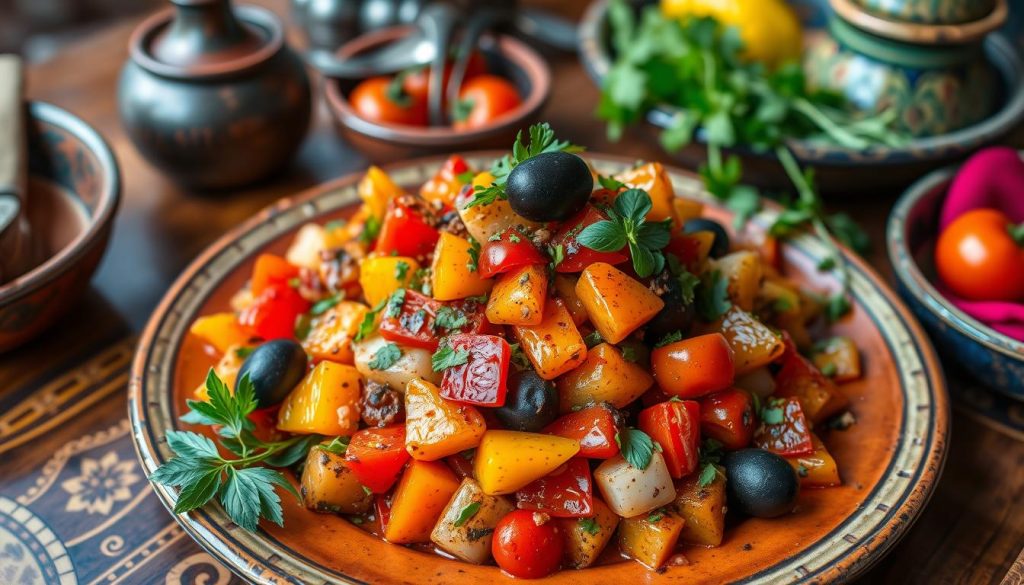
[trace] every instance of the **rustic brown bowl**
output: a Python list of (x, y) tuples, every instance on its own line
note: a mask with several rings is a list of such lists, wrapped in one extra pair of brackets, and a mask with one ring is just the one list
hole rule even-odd
[(64, 198), (65, 209), (81, 209), (86, 217), (80, 225), (54, 219), (63, 216), (50, 209), (32, 214), (34, 230), (50, 240), (64, 243), (54, 255), (28, 273), (0, 286), (0, 352), (11, 350), (37, 335), (63, 315), (88, 287), (88, 283), (106, 247), (120, 196), (120, 173), (112, 152), (97, 132), (80, 119), (57, 107), (43, 102), (33, 102), (28, 106), (29, 170), (30, 177), (55, 183), (62, 188), (57, 195)]
[[(824, 439), (838, 461), (844, 482), (841, 487), (803, 492), (797, 513), (777, 520), (750, 519), (731, 527), (721, 548), (684, 548), (689, 564), (653, 573), (608, 551), (601, 565), (578, 572), (564, 571), (539, 581), (545, 583), (777, 583), (807, 580), (820, 583), (851, 580), (881, 558), (905, 534), (927, 502), (939, 478), (946, 453), (949, 417), (945, 384), (931, 345), (900, 300), (864, 262), (851, 256), (853, 313), (834, 328), (836, 333), (852, 336), (863, 353), (864, 379), (845, 386), (858, 422), (845, 431), (831, 431)], [(356, 208), (358, 175), (349, 175), (277, 204), (229, 232), (192, 263), (166, 295), (145, 328), (132, 369), (129, 396), (133, 438), (147, 474), (173, 455), (163, 439), (166, 431), (187, 427), (177, 420), (213, 360), (186, 331), (196, 316), (228, 309), (230, 296), (246, 281), (256, 256), (263, 251), (283, 253), (298, 228), (306, 222), (344, 217)], [(182, 527), (208, 551), (245, 579), (258, 583), (516, 583), (494, 566), (476, 566), (384, 542), (341, 517), (316, 514), (295, 505), (285, 505), (285, 528), (265, 523), (257, 533), (248, 533), (232, 524), (219, 506), (211, 505), (177, 518)], [(829, 251), (822, 241), (804, 235), (782, 246), (786, 273), (804, 285), (822, 290), (837, 286), (834, 278), (815, 269)], [(410, 189), (428, 179), (442, 164), (444, 156), (387, 166), (396, 182)], [(710, 215), (726, 221), (730, 213), (710, 202), (693, 173), (669, 169), (677, 192), (706, 200)], [(607, 175), (632, 166), (632, 158), (589, 155), (597, 171)], [(154, 484), (155, 491), (170, 510), (177, 497), (176, 490)], [(466, 157), (474, 167), (489, 164), (498, 153), (480, 153)], [(755, 229), (764, 229), (777, 209), (757, 217)]]
[[(359, 116), (350, 105), (347, 96), (357, 83), (350, 80), (326, 79), (324, 89), (328, 105), (346, 137), (358, 147), (371, 151), (385, 145), (429, 149), (451, 149), (468, 145), (481, 146), (507, 147), (519, 129), (524, 128), (534, 121), (550, 94), (551, 73), (543, 57), (523, 42), (509, 35), (484, 36), (481, 40), (481, 50), (490, 71), (511, 81), (517, 88), (522, 98), (521, 105), (481, 128), (457, 130), (449, 126), (433, 126), (423, 127), (374, 123)], [(378, 30), (361, 36), (341, 47), (338, 52), (339, 59), (355, 55), (407, 36), (414, 28), (407, 26)]]

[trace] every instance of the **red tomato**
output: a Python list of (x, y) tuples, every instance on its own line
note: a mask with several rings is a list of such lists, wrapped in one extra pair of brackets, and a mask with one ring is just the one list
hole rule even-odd
[(757, 423), (753, 402), (748, 392), (733, 388), (706, 396), (700, 401), (701, 409), (700, 431), (703, 436), (717, 440), (728, 450), (736, 450), (749, 446)]
[(375, 123), (414, 126), (426, 126), (428, 122), (427, 103), (422, 97), (417, 97), (400, 90), (396, 91), (391, 77), (373, 77), (360, 82), (349, 94), (348, 99), (354, 111), (362, 118)]
[[(487, 334), (496, 331), (495, 327), (485, 319), (485, 307), (482, 303), (468, 299), (449, 303), (443, 303), (413, 290), (407, 289), (404, 294), (404, 302), (397, 313), (384, 312), (379, 327), (380, 335), (390, 341), (433, 351), (437, 349), (440, 337), (454, 332)], [(449, 328), (438, 325), (436, 321), (439, 314), (446, 316), (445, 324), (462, 324), (457, 327)]]
[(247, 418), (254, 423), (253, 434), (259, 439), (266, 442), (274, 442), (282, 439), (282, 432), (278, 431), (276, 426), (280, 403), (273, 406), (261, 409), (255, 410), (249, 414)]
[(666, 393), (684, 398), (696, 398), (731, 386), (734, 378), (733, 356), (732, 351), (725, 338), (719, 333), (712, 333), (683, 340), (654, 349), (651, 354), (651, 363), (654, 376), (660, 388)]
[(383, 493), (388, 491), (398, 479), (405, 464), (411, 458), (405, 447), (405, 426), (401, 424), (382, 428), (366, 428), (353, 434), (346, 450), (345, 459), (361, 484), (375, 493)]
[(544, 512), (555, 517), (563, 517), (576, 518), (593, 516), (593, 485), (589, 463), (584, 459), (574, 458), (548, 475), (532, 482), (516, 492), (517, 505), (520, 509)]
[(579, 233), (586, 227), (596, 222), (608, 219), (605, 214), (589, 204), (588, 205), (576, 215), (563, 223), (551, 242), (553, 246), (562, 246), (564, 257), (563, 261), (556, 266), (555, 271), (565, 273), (580, 272), (588, 266), (596, 262), (603, 262), (614, 265), (623, 263), (629, 258), (625, 252), (599, 252), (583, 246), (578, 243), (576, 239)]
[(311, 305), (308, 301), (299, 294), (297, 290), (287, 285), (280, 285), (274, 284), (264, 289), (262, 293), (239, 315), (239, 324), (247, 328), (256, 336), (266, 340), (285, 338), (291, 339), (295, 337), (295, 327), (297, 318), (308, 311)]
[(693, 401), (678, 401), (672, 400), (641, 410), (638, 416), (638, 428), (646, 433), (660, 446), (670, 474), (675, 478), (680, 478), (690, 474), (696, 469), (699, 461), (700, 431), (700, 405)]
[(952, 292), (962, 297), (973, 300), (1024, 301), (1024, 225), (1015, 225), (1003, 212), (992, 209), (975, 209), (965, 213), (949, 224), (939, 237), (935, 252), (936, 269), (941, 279)]
[(548, 263), (548, 258), (535, 247), (530, 239), (513, 227), (500, 234), (499, 239), (485, 241), (480, 251), (478, 265), (478, 271), (481, 277), (488, 278), (528, 265), (542, 265)]
[(299, 276), (300, 269), (281, 257), (273, 254), (262, 254), (255, 260), (250, 286), (252, 294), (257, 297), (270, 286), (275, 285), (284, 286), (288, 285), (290, 280)]
[(449, 207), (453, 207), (456, 197), (468, 182), (459, 177), (472, 171), (464, 159), (459, 155), (453, 155), (448, 158), (431, 179), (424, 183), (420, 190), (420, 196), (429, 201), (440, 201)]
[(454, 401), (490, 407), (499, 407), (504, 405), (507, 388), (506, 383), (511, 352), (510, 346), (503, 337), (488, 335), (460, 335), (448, 336), (448, 343), (454, 352), (468, 351), (468, 359), (465, 364), (457, 365), (445, 369), (439, 393), (443, 397)]
[[(418, 67), (402, 73), (403, 79), (403, 88), (405, 92), (426, 102), (429, 94), (430, 67)], [(466, 69), (463, 80), (464, 83), (469, 80), (486, 72), (486, 64), (480, 52), (474, 52), (467, 62)], [(442, 87), (447, 88), (451, 74), (452, 61), (448, 61), (443, 76)]]
[(769, 400), (762, 412), (764, 416), (754, 435), (753, 442), (756, 447), (768, 450), (783, 456), (800, 455), (810, 453), (814, 450), (810, 431), (798, 399), (791, 398), (774, 398)]
[(579, 457), (605, 459), (615, 456), (619, 453), (619, 448), (614, 438), (621, 428), (621, 415), (608, 404), (597, 404), (565, 415), (555, 420), (544, 429), (546, 433), (577, 440), (580, 444)]
[(469, 129), (487, 126), (520, 105), (521, 99), (516, 86), (504, 78), (494, 75), (480, 75), (464, 83), (459, 94), (459, 101), (454, 118), (453, 127), (457, 129)]
[(386, 255), (392, 254), (417, 258), (425, 256), (433, 252), (440, 235), (438, 231), (432, 224), (431, 218), (425, 218), (420, 211), (400, 203), (396, 200), (392, 200), (383, 220), (374, 251)]
[(515, 510), (501, 519), (496, 526), (492, 542), (492, 554), (499, 567), (514, 577), (525, 578), (540, 578), (555, 572), (559, 567), (564, 547), (563, 537), (555, 524), (546, 513), (523, 510)]

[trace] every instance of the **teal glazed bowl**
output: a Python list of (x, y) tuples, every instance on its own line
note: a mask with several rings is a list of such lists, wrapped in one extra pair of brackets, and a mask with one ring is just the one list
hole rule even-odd
[(29, 216), (34, 236), (42, 240), (48, 249), (48, 259), (25, 274), (0, 285), (0, 353), (10, 350), (32, 339), (65, 314), (85, 290), (106, 248), (120, 196), (120, 174), (114, 155), (99, 134), (85, 122), (64, 110), (46, 103), (32, 102), (28, 107), (27, 131), (29, 146)]
[(943, 366), (960, 369), (982, 385), (1019, 400), (1024, 400), (1024, 343), (999, 333), (960, 310), (942, 296), (932, 284), (935, 273), (932, 262), (940, 210), (957, 167), (950, 167), (935, 171), (916, 182), (899, 199), (888, 218), (886, 239), (889, 257), (897, 280), (897, 290), (923, 325), (944, 358)]

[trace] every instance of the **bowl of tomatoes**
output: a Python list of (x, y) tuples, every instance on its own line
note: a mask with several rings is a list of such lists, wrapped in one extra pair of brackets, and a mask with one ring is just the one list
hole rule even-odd
[(911, 186), (896, 204), (888, 220), (887, 244), (899, 291), (930, 334), (940, 351), (951, 358), (946, 364), (964, 364), (966, 372), (982, 384), (1017, 399), (1024, 399), (1024, 237), (1020, 234), (1021, 210), (1012, 193), (1024, 187), (1024, 163), (1017, 152), (1001, 148), (984, 150), (960, 167), (944, 168), (927, 175)]
[[(446, 125), (431, 125), (428, 104), (430, 66), (415, 67), (392, 75), (383, 75), (356, 81), (337, 79), (326, 79), (325, 93), (328, 106), (347, 137), (357, 143), (385, 144), (424, 148), (447, 148), (466, 145), (505, 145), (517, 130), (535, 119), (550, 94), (551, 74), (545, 61), (535, 50), (514, 37), (499, 34), (482, 36), (476, 51), (470, 56), (456, 102), (444, 104)], [(402, 26), (375, 31), (359, 37), (338, 49), (338, 57), (343, 59), (375, 49), (403, 38), (414, 31), (414, 27)], [(444, 78), (446, 86), (453, 63), (449, 59)]]

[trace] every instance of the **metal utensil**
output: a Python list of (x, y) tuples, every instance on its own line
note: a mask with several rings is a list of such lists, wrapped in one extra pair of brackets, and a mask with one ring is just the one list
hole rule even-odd
[(0, 55), (0, 87), (0, 284), (31, 269), (37, 262), (37, 252), (34, 245), (26, 211), (28, 198), (26, 156), (27, 145), (24, 124), (24, 108), (22, 98), (23, 77), (21, 59), (14, 55)]

